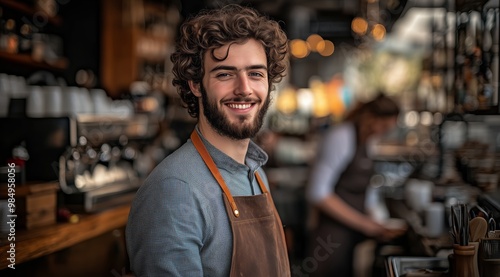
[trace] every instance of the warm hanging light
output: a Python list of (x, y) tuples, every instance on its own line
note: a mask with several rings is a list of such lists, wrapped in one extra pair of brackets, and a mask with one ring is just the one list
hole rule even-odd
[(297, 105), (298, 111), (302, 114), (307, 115), (311, 115), (313, 110), (314, 104), (314, 96), (310, 88), (301, 88), (297, 90)]
[(310, 51), (306, 42), (306, 41), (299, 39), (295, 39), (290, 42), (291, 55), (297, 58), (304, 58), (308, 56)]
[(330, 109), (328, 99), (326, 94), (325, 87), (322, 81), (316, 77), (312, 77), (309, 82), (309, 86), (313, 95), (314, 100), (314, 104), (312, 112), (313, 112), (313, 116), (318, 117), (318, 118), (326, 116), (330, 114)]
[[(325, 56), (329, 56), (333, 54), (335, 48), (333, 42), (332, 42), (328, 40), (324, 40), (318, 44), (318, 51), (320, 55)], [(322, 50), (319, 50), (320, 49)]]
[(336, 117), (339, 118), (344, 114), (345, 110), (346, 104), (342, 97), (344, 82), (340, 75), (335, 75), (331, 80), (325, 83), (325, 89), (330, 109), (330, 113)]
[(386, 34), (386, 30), (384, 26), (381, 24), (377, 24), (373, 26), (371, 33), (372, 37), (376, 40), (379, 41), (383, 40)]
[(290, 114), (294, 113), (297, 109), (298, 104), (297, 101), (296, 91), (294, 89), (290, 88), (285, 88), (285, 89), (281, 91), (278, 95), (276, 103), (276, 109), (285, 114)]
[(360, 17), (357, 17), (353, 19), (351, 23), (351, 27), (352, 31), (358, 35), (365, 35), (368, 29), (368, 22), (364, 19)]
[(316, 34), (311, 34), (307, 39), (306, 41), (308, 45), (310, 50), (313, 51), (320, 52), (321, 50), (319, 47), (320, 44), (324, 41), (322, 37), (320, 35)]

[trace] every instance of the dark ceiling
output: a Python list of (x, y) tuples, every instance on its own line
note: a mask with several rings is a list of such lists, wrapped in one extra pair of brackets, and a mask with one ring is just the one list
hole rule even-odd
[[(300, 38), (305, 39), (310, 33), (318, 33), (324, 37), (335, 40), (353, 39), (350, 29), (350, 23), (355, 16), (366, 16), (367, 6), (367, 0), (179, 0), (181, 13), (185, 19), (203, 9), (207, 8), (211, 9), (234, 3), (253, 7), (265, 14), (281, 22), (284, 28), (292, 38)], [(380, 9), (381, 19), (389, 32), (396, 19), (401, 15), (407, 0), (378, 0), (376, 3)]]

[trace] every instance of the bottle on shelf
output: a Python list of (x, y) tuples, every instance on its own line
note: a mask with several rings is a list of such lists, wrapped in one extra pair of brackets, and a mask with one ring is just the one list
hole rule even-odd
[(18, 45), (19, 41), (18, 36), (16, 33), (16, 23), (14, 19), (9, 18), (4, 21), (6, 22), (2, 24), (2, 33), (0, 36), (0, 50), (2, 50), (9, 53), (17, 53), (18, 51)]
[(0, 5), (0, 50), (3, 50), (3, 45), (2, 47), (4, 35), (4, 14), (3, 9)]
[(26, 23), (22, 25), (21, 25), (20, 29), (19, 44), (19, 51), (17, 52), (24, 54), (31, 54), (32, 48), (32, 39), (33, 29), (31, 25)]

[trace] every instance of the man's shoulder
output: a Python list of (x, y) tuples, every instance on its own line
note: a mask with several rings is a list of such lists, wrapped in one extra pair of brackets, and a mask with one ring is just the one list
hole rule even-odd
[(207, 174), (210, 174), (201, 157), (192, 143), (189, 141), (163, 159), (153, 170), (145, 180), (142, 186), (142, 191), (156, 192), (174, 189), (187, 186), (189, 191), (194, 192), (203, 189), (207, 180)]
[(185, 143), (175, 151), (171, 153), (162, 160), (155, 168), (150, 174), (150, 177), (169, 178), (169, 177), (174, 178), (177, 176), (180, 176), (191, 173), (190, 168), (199, 166), (202, 161), (201, 157), (196, 150), (193, 144), (190, 141)]

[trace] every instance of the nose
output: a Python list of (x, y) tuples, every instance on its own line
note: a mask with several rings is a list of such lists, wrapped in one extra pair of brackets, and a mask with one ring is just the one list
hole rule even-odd
[(236, 88), (234, 93), (237, 95), (243, 96), (247, 96), (251, 94), (251, 89), (250, 82), (249, 78), (246, 73), (242, 72), (241, 71), (238, 75)]

